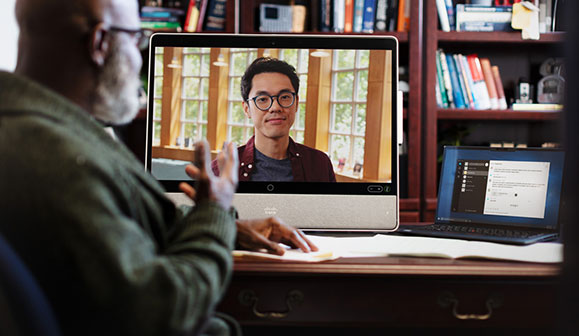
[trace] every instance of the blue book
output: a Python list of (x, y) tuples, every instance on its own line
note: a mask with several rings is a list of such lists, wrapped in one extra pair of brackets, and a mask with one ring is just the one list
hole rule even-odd
[(328, 32), (332, 30), (333, 26), (332, 17), (332, 11), (333, 9), (331, 0), (320, 0), (320, 28), (319, 26), (320, 31), (324, 32)]
[(453, 97), (454, 102), (456, 108), (467, 108), (466, 104), (465, 104), (461, 88), (459, 82), (457, 71), (455, 64), (454, 59), (451, 54), (446, 55), (447, 63), (451, 80)]
[(450, 28), (451, 31), (456, 29), (455, 22), (455, 15), (454, 11), (453, 0), (445, 0), (445, 3), (447, 11), (448, 20)]
[(362, 32), (369, 33), (373, 33), (374, 31), (375, 6), (375, 0), (365, 0), (364, 5), (363, 21), (362, 28)]
[(458, 55), (454, 54), (453, 57), (456, 71), (460, 87), (466, 107), (467, 108), (474, 108), (474, 104), (472, 100), (472, 98), (470, 98), (469, 89), (467, 89), (465, 77), (460, 64), (459, 65)]
[(210, 0), (207, 10), (207, 14), (205, 26), (205, 30), (210, 31), (225, 31), (226, 8), (226, 4), (227, 0)]
[(354, 6), (353, 27), (353, 32), (362, 32), (362, 29), (363, 17), (365, 0), (355, 0)]

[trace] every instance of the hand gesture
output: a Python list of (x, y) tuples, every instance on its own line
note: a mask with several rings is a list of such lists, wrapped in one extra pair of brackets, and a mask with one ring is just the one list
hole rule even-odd
[(283, 243), (293, 248), (298, 248), (305, 252), (317, 251), (318, 249), (301, 231), (285, 224), (280, 219), (273, 217), (255, 220), (236, 220), (237, 230), (237, 241), (238, 245), (245, 249), (254, 250), (266, 249), (270, 253), (280, 255), (285, 254), (285, 249), (278, 244)]
[(210, 151), (207, 141), (204, 141), (195, 143), (195, 165), (187, 165), (185, 169), (188, 176), (195, 180), (195, 188), (186, 183), (180, 183), (179, 188), (197, 204), (202, 201), (207, 200), (214, 201), (228, 211), (231, 206), (238, 181), (238, 165), (237, 150), (233, 143), (225, 143), (223, 149), (218, 155), (218, 161), (221, 169), (220, 176), (216, 177), (213, 173), (210, 167)]

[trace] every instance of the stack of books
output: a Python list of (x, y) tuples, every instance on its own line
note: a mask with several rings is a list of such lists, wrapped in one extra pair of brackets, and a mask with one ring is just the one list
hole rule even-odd
[(163, 7), (143, 6), (140, 14), (141, 22), (141, 28), (157, 30), (164, 31), (162, 30), (173, 31), (181, 31), (183, 19), (185, 14), (184, 10), (180, 8)]
[(488, 58), (479, 58), (477, 54), (461, 55), (463, 54), (446, 54), (442, 49), (438, 49), (436, 55), (436, 62), (437, 72), (435, 89), (438, 108), (459, 108), (480, 110), (493, 109), (507, 109), (507, 105), (502, 82), (498, 66), (492, 66)]
[(176, 31), (196, 32), (207, 31), (225, 31), (226, 9), (227, 0), (189, 0), (187, 1), (168, 1), (162, 2), (158, 1), (156, 4), (161, 6), (144, 6), (141, 10), (141, 27), (144, 28), (163, 31), (163, 30)]

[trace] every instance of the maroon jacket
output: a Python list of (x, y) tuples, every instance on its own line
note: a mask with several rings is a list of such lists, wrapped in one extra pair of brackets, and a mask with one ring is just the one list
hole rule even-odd
[[(336, 180), (331, 161), (326, 154), (320, 151), (294, 142), (290, 136), (288, 148), (288, 155), (291, 163), (293, 179), (296, 182), (336, 182)], [(240, 163), (239, 172), (239, 181), (249, 181), (254, 167), (254, 137), (252, 136), (245, 145), (238, 147), (238, 154)], [(213, 160), (212, 165), (212, 169), (215, 175), (219, 176), (219, 169), (217, 160)]]

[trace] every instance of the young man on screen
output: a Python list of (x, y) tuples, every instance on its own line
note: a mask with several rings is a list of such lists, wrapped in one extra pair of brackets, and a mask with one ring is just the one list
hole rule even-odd
[[(272, 58), (262, 57), (253, 61), (247, 69), (241, 80), (241, 93), (243, 100), (243, 108), (246, 116), (252, 120), (254, 127), (254, 134), (245, 145), (238, 148), (238, 153), (240, 161), (239, 176), (239, 181), (283, 181), (310, 182), (336, 182), (335, 176), (331, 162), (327, 155), (320, 151), (294, 142), (289, 135), (299, 104), (299, 80), (294, 67), (283, 61)], [(215, 174), (219, 175), (219, 168), (215, 160), (212, 165)]]

